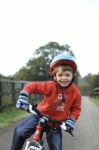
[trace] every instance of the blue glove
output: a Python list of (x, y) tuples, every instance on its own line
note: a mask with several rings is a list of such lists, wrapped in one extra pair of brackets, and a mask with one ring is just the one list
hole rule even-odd
[(19, 108), (27, 110), (27, 109), (29, 105), (28, 98), (29, 98), (29, 94), (25, 91), (21, 91), (17, 102), (16, 104), (16, 108)]
[(66, 130), (71, 133), (72, 133), (75, 127), (75, 125), (76, 121), (74, 119), (70, 118), (68, 118), (65, 123), (67, 129)]

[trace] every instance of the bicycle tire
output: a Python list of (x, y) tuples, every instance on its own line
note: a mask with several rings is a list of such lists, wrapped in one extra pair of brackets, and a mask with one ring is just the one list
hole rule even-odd
[(26, 145), (24, 149), (25, 150), (44, 150), (44, 148), (39, 142), (32, 140), (27, 140)]

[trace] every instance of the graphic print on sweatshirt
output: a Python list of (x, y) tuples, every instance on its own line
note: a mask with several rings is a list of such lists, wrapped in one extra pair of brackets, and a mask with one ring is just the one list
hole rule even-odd
[[(63, 100), (63, 95), (62, 94), (58, 94), (58, 96), (56, 100), (55, 99), (54, 108), (58, 111), (64, 111), (65, 103), (66, 102), (62, 102)], [(67, 100), (67, 97), (66, 98)]]

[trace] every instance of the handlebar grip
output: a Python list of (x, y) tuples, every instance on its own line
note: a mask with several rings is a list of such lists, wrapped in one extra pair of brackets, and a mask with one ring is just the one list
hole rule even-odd
[(66, 124), (65, 126), (65, 122), (64, 121), (60, 127), (65, 131), (66, 131), (73, 136), (74, 136), (73, 132), (72, 132), (68, 130)]

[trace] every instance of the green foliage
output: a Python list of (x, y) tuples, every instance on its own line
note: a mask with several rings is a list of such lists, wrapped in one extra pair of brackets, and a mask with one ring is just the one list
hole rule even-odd
[(41, 81), (50, 80), (49, 70), (50, 62), (52, 61), (53, 57), (57, 55), (58, 54), (65, 52), (69, 53), (74, 56), (74, 55), (69, 45), (60, 45), (56, 42), (49, 42), (49, 43), (36, 49), (33, 55), (32, 59), (30, 59), (27, 63), (26, 67), (24, 67), (17, 72), (14, 76), (14, 79), (19, 80), (25, 80), (30, 81), (34, 80), (37, 81)]
[[(69, 53), (74, 56), (74, 55), (71, 49), (70, 50), (70, 46), (66, 44), (67, 45), (60, 45), (56, 42), (49, 42), (49, 43), (45, 45), (40, 47), (40, 48), (36, 50), (34, 54), (38, 55), (42, 55), (44, 57), (48, 56), (47, 58), (49, 59), (51, 58), (50, 62), (53, 58), (53, 57), (57, 55), (58, 54), (65, 52)], [(49, 58), (48, 53), (50, 56), (50, 58)]]
[(77, 86), (79, 81), (80, 75), (80, 73), (78, 72), (76, 72), (76, 73), (74, 82)]
[(99, 98), (95, 98), (91, 97), (92, 102), (94, 102), (98, 107), (99, 105)]
[(79, 81), (79, 87), (81, 91), (82, 94), (83, 92), (84, 96), (86, 92), (86, 94), (90, 94), (90, 92), (95, 88), (99, 87), (99, 74), (95, 75), (92, 75), (90, 72), (89, 74), (84, 77), (85, 78), (80, 78)]
[(30, 74), (30, 72), (28, 68), (27, 67), (23, 67), (17, 72), (16, 72), (14, 76), (13, 76), (16, 81), (17, 79), (20, 80), (27, 80), (29, 78)]
[(50, 79), (49, 72), (49, 63), (46, 55), (44, 58), (43, 56), (39, 56), (38, 58), (33, 58), (33, 59), (28, 61), (27, 65), (30, 75), (29, 79), (30, 81), (33, 80), (40, 81), (49, 80)]
[(5, 77), (5, 75), (4, 77), (1, 73), (0, 75), (0, 79), (4, 79)]
[(6, 112), (1, 112), (0, 115), (0, 128), (7, 126), (13, 122), (17, 121), (29, 115), (30, 114), (25, 111), (17, 109), (13, 107), (14, 108), (11, 108), (4, 111)]
[(92, 87), (92, 88), (96, 88), (99, 87), (99, 74), (95, 75), (93, 77), (92, 83), (91, 81)]
[(89, 78), (87, 76), (83, 78), (81, 76), (78, 80), (78, 85), (82, 95), (89, 95), (89, 93), (91, 89), (91, 85), (89, 81)]

